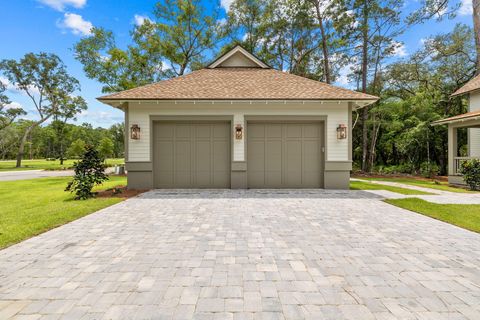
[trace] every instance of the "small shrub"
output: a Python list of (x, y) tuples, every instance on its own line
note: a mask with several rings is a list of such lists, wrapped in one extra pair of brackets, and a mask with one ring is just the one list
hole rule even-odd
[(431, 178), (438, 175), (439, 171), (439, 167), (435, 163), (427, 162), (423, 162), (420, 166), (420, 173), (423, 177), (430, 178)]
[(82, 200), (90, 198), (94, 196), (92, 192), (93, 187), (100, 184), (108, 179), (108, 177), (105, 173), (105, 167), (103, 163), (104, 159), (99, 154), (92, 145), (87, 145), (85, 148), (85, 152), (80, 161), (74, 163), (74, 168), (75, 174), (72, 181), (69, 182), (65, 190), (66, 191), (75, 192), (75, 200)]
[(478, 189), (480, 185), (480, 160), (476, 159), (473, 159), (462, 162), (461, 166), (460, 171), (463, 175), (463, 178), (466, 183), (470, 188), (472, 190), (478, 190)]

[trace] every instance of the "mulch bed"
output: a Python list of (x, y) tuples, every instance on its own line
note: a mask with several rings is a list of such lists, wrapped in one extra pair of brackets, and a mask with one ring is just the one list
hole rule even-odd
[(427, 181), (431, 182), (436, 180), (439, 181), (444, 182), (448, 182), (448, 176), (437, 176), (433, 178), (427, 178), (420, 176), (411, 175), (405, 174), (390, 174), (386, 175), (386, 174), (364, 173), (357, 172), (352, 175), (353, 178), (406, 178), (413, 179), (423, 181)]
[(114, 197), (119, 198), (129, 198), (134, 197), (138, 195), (147, 191), (149, 190), (137, 189), (129, 189), (125, 186), (116, 186), (118, 187), (111, 188), (104, 191), (101, 191), (96, 193), (96, 197), (101, 198), (110, 198)]

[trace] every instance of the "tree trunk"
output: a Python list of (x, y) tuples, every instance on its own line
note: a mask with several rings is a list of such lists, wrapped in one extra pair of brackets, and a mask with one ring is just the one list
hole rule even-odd
[(17, 168), (21, 167), (21, 163), (24, 155), (24, 151), (26, 142), (29, 135), (33, 129), (49, 119), (51, 117), (49, 116), (43, 118), (39, 121), (33, 124), (27, 128), (21, 140), (16, 160), (16, 166)]
[[(363, 15), (362, 38), (363, 42), (362, 55), (362, 92), (365, 93), (367, 92), (367, 83), (368, 61), (368, 0), (364, 1)], [(363, 123), (362, 124), (362, 171), (366, 172), (368, 170), (367, 166), (368, 148), (368, 107), (363, 107), (362, 119)]]
[(21, 164), (24, 154), (25, 145), (27, 141), (27, 139), (30, 133), (36, 125), (31, 125), (33, 126), (28, 127), (25, 132), (21, 140), (19, 148), (16, 159), (16, 167), (19, 168), (21, 167)]
[(376, 145), (378, 138), (380, 127), (382, 125), (378, 124), (378, 126), (375, 126), (375, 124), (372, 131), (372, 135), (371, 142), (370, 151), (369, 166), (370, 170), (374, 168), (374, 166), (376, 155)]
[(476, 62), (477, 60), (476, 67), (476, 75), (480, 74), (480, 0), (472, 0), (473, 12), (473, 18), (474, 30), (476, 49), (477, 57)]
[(322, 50), (324, 61), (323, 60), (324, 66), (324, 68), (325, 82), (329, 84), (331, 83), (331, 77), (329, 63), (329, 58), (328, 45), (324, 27), (323, 18), (320, 11), (320, 4), (318, 0), (313, 3), (315, 4), (314, 5), (316, 10), (317, 18), (319, 23), (319, 27), (321, 32)]

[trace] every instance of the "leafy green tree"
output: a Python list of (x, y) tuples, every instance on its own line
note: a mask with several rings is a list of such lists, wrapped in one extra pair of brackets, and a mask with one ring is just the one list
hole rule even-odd
[(84, 141), (80, 139), (76, 139), (78, 140), (73, 141), (67, 151), (68, 156), (73, 158), (77, 158), (84, 154), (84, 153), (86, 149), (86, 145)]
[(109, 134), (112, 138), (114, 145), (114, 151), (113, 153), (115, 158), (119, 158), (124, 156), (125, 130), (124, 123), (118, 123), (120, 124), (115, 124), (111, 126), (108, 130)]
[(93, 146), (87, 144), (86, 150), (80, 161), (74, 163), (74, 170), (75, 174), (72, 181), (67, 184), (65, 191), (75, 192), (75, 200), (84, 200), (92, 197), (95, 195), (92, 191), (93, 187), (102, 183), (108, 179), (108, 177), (105, 173), (105, 167), (103, 163), (104, 160)]
[(102, 91), (108, 93), (129, 89), (161, 80), (177, 75), (182, 75), (187, 71), (202, 62), (204, 52), (214, 47), (219, 36), (216, 19), (217, 15), (215, 10), (211, 15), (207, 15), (199, 0), (169, 0), (156, 3), (154, 12), (157, 22), (147, 19), (140, 25), (135, 26), (131, 34), (132, 42), (126, 49), (122, 49), (116, 44), (113, 32), (100, 28), (92, 28), (92, 36), (81, 39), (74, 47), (76, 58), (82, 64), (87, 77), (98, 81), (103, 84)]
[(480, 74), (480, 0), (472, 0), (473, 14), (474, 36), (475, 34), (476, 55), (476, 75)]
[(83, 65), (83, 69), (88, 77), (96, 80), (103, 84), (102, 92), (109, 93), (133, 88), (139, 86), (158, 81), (172, 75), (169, 72), (164, 70), (160, 45), (160, 40), (156, 31), (156, 26), (147, 20), (140, 26), (136, 26), (132, 33), (133, 43), (123, 50), (116, 45), (113, 33), (102, 28), (92, 28), (92, 36), (81, 39), (74, 47), (76, 58)]
[[(450, 98), (450, 94), (461, 86), (472, 77), (475, 71), (475, 48), (472, 29), (464, 25), (457, 25), (452, 32), (442, 34), (426, 39), (422, 48), (407, 59), (391, 64), (382, 76), (385, 80), (386, 84), (383, 89), (381, 102), (372, 108), (378, 130), (375, 151), (379, 158), (376, 162), (382, 165), (410, 165), (419, 170), (423, 162), (439, 164), (441, 174), (445, 174), (447, 170), (447, 152), (448, 146), (447, 131), (444, 126), (430, 126), (431, 122), (443, 118), (467, 112), (467, 101), (463, 98)], [(467, 143), (466, 132), (459, 132), (459, 147)], [(355, 158), (359, 157), (360, 140), (354, 139)], [(374, 125), (369, 121), (368, 126)]]
[[(268, 1), (244, 0), (234, 0), (230, 6), (227, 23), (224, 30), (227, 35), (232, 38), (234, 43), (239, 41), (237, 37), (242, 31), (242, 39), (240, 39), (241, 44), (250, 52), (256, 53), (263, 38), (264, 34), (264, 24), (266, 20), (265, 17), (271, 15), (267, 13), (269, 9), (267, 6)], [(229, 45), (226, 50), (230, 47)]]
[(109, 138), (107, 137), (105, 137), (101, 139), (97, 149), (98, 153), (105, 159), (111, 156), (113, 156), (112, 155), (114, 151), (114, 145), (113, 141)]
[(212, 49), (217, 43), (219, 37), (217, 21), (218, 14), (215, 6), (211, 14), (207, 14), (206, 8), (203, 7), (200, 0), (165, 0), (157, 2), (156, 7), (154, 12), (157, 20), (156, 26), (158, 33), (160, 47), (162, 55), (171, 62), (171, 67), (177, 76), (183, 75), (195, 62), (202, 62), (204, 52), (208, 49)]
[(25, 111), (21, 108), (7, 108), (7, 105), (11, 103), (8, 97), (4, 93), (5, 89), (5, 85), (0, 81), (0, 131), (1, 131), (10, 125), (18, 116), (25, 115)]
[(0, 63), (0, 70), (7, 79), (21, 91), (23, 91), (30, 99), (37, 112), (39, 119), (33, 122), (25, 131), (21, 139), (18, 151), (16, 167), (20, 167), (24, 154), (25, 145), (32, 130), (54, 116), (63, 116), (86, 107), (82, 98), (74, 98), (70, 97), (77, 91), (81, 89), (78, 80), (69, 75), (64, 64), (59, 57), (53, 54), (41, 53), (37, 54), (29, 53), (19, 60), (2, 60)]
[(61, 114), (57, 113), (53, 115), (53, 120), (51, 126), (54, 130), (56, 137), (56, 153), (62, 166), (65, 159), (65, 147), (70, 126), (67, 123), (67, 121), (76, 119), (76, 115), (82, 111), (87, 109), (87, 105), (83, 98), (79, 97), (73, 97), (65, 96), (63, 104), (64, 106), (64, 110)]

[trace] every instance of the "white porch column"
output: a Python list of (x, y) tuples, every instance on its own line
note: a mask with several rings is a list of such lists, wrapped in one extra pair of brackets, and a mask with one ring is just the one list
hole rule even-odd
[(455, 163), (454, 158), (458, 156), (457, 152), (458, 148), (457, 139), (458, 135), (457, 134), (457, 128), (452, 126), (452, 124), (449, 124), (448, 127), (448, 172), (449, 176), (451, 176), (455, 174), (455, 167), (454, 169)]

